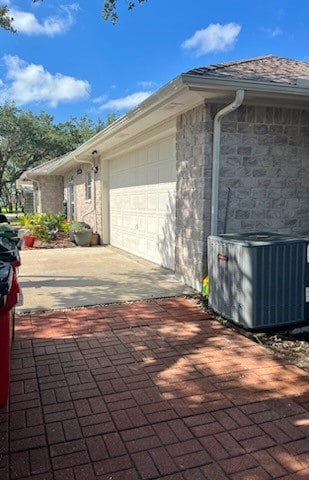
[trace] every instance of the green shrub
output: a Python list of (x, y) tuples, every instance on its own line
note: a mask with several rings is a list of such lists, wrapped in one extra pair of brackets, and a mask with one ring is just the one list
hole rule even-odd
[(69, 236), (70, 230), (70, 223), (68, 222), (63, 221), (60, 226), (60, 231), (61, 231), (67, 236)]
[(62, 231), (68, 234), (69, 230), (68, 231), (69, 227), (66, 227), (62, 214), (33, 213), (35, 214), (30, 214), (22, 215), (18, 220), (19, 225), (27, 229), (31, 235), (33, 235), (40, 240), (45, 241), (51, 241), (57, 231)]

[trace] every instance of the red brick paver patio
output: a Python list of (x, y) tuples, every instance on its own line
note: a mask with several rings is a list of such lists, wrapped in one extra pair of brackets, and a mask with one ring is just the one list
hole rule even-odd
[(10, 411), (0, 408), (0, 479), (65, 480), (140, 480), (153, 479), (176, 480), (258, 480), (271, 479), (300, 480), (309, 478), (309, 394), (308, 373), (274, 358), (271, 352), (217, 323), (188, 301), (180, 298), (125, 305), (115, 305), (60, 312), (53, 312), (17, 317), (16, 339), (12, 355)]

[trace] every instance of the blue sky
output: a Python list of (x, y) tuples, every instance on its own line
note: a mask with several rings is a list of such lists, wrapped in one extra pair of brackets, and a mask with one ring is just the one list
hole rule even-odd
[(261, 0), (253, 2), (246, 0), (151, 0), (130, 12), (126, 10), (127, 0), (119, 0), (119, 20), (116, 26), (101, 19), (102, 0), (77, 0), (47, 0), (34, 4), (29, 0), (9, 0), (8, 4), (15, 19), (15, 28), (19, 31), (15, 35), (0, 30), (0, 103), (13, 100), (21, 108), (37, 113), (43, 110), (54, 116), (56, 122), (65, 121), (71, 116), (79, 117), (86, 112), (94, 119), (100, 117), (104, 119), (109, 112), (121, 116), (178, 75), (195, 67), (269, 54), (309, 61), (308, 0)]

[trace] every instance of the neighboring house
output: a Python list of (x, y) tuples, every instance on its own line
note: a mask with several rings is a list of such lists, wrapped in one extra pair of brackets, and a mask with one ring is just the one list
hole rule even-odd
[[(207, 270), (206, 240), (210, 233), (266, 231), (304, 235), (309, 235), (309, 64), (273, 56), (267, 56), (195, 69), (179, 76), (151, 96), (134, 109), (54, 164), (37, 180), (43, 189), (42, 180), (63, 179), (70, 218), (83, 219), (99, 232), (104, 243), (108, 243), (173, 270), (181, 281), (198, 289)], [(33, 178), (33, 170), (28, 173), (29, 178)]]
[[(62, 156), (58, 158), (44, 163), (22, 174), (20, 179), (22, 184), (31, 181), (33, 184), (33, 201), (32, 212), (47, 213), (55, 214), (58, 213), (62, 213), (63, 209), (64, 195), (64, 183), (63, 176), (51, 174), (54, 168), (61, 164), (65, 156)], [(26, 211), (24, 213), (32, 213)]]
[(24, 213), (26, 214), (30, 214), (34, 212), (34, 203), (33, 186), (33, 182), (29, 180), (17, 180), (16, 183), (16, 190), (18, 197), (18, 202), (22, 207)]

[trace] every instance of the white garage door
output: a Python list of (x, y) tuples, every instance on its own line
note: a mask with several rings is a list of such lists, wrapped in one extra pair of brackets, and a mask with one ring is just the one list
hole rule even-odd
[(171, 269), (175, 267), (175, 192), (176, 178), (175, 139), (169, 138), (147, 147), (111, 161), (110, 166), (110, 210), (111, 244), (115, 246)]

